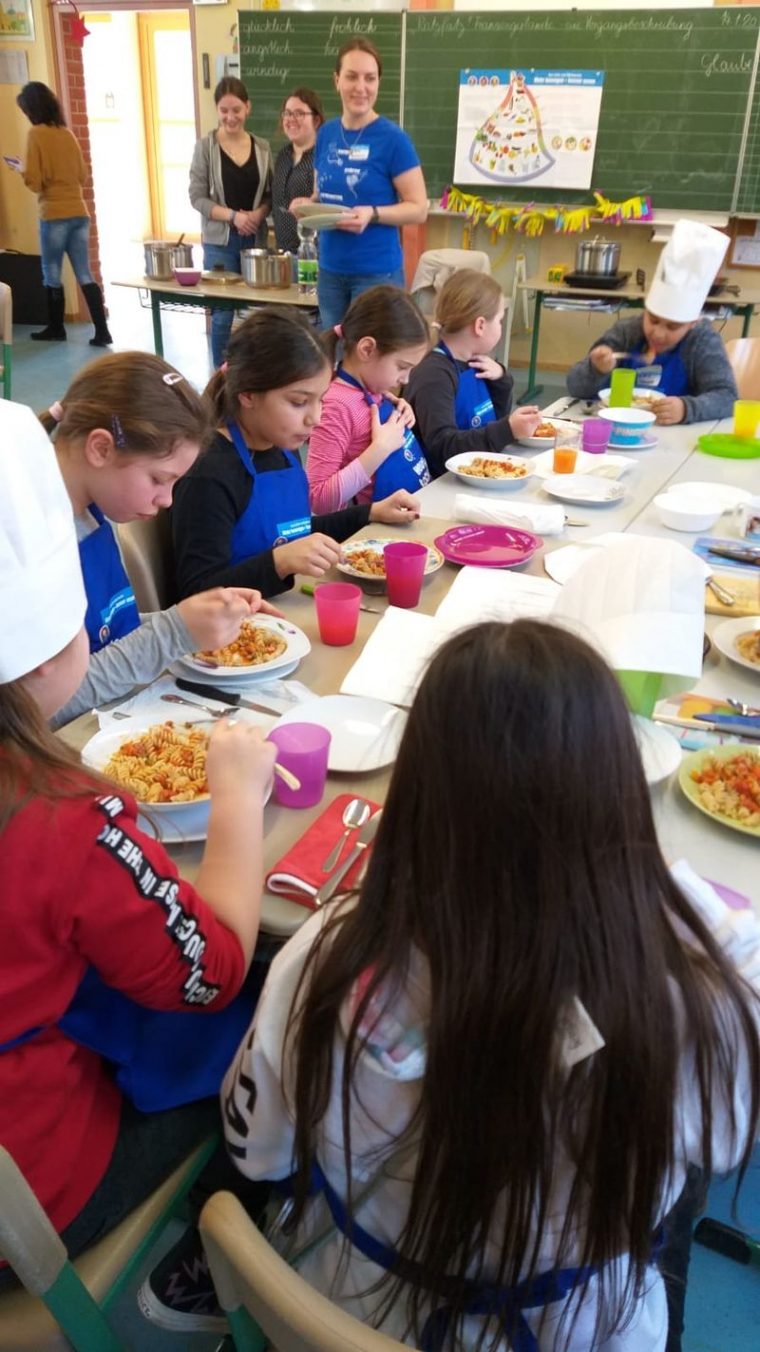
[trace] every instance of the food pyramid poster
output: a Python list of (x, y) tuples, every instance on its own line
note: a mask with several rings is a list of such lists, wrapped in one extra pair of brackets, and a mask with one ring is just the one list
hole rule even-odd
[(460, 72), (457, 137), (453, 180), (459, 184), (521, 184), (532, 182), (538, 186), (585, 189), (591, 186), (604, 76), (602, 71), (559, 71), (531, 69), (504, 71), (467, 69)]

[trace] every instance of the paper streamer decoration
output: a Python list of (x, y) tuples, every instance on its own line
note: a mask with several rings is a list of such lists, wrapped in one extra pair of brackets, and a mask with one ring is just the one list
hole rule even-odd
[(441, 207), (454, 214), (464, 214), (473, 225), (483, 223), (497, 235), (504, 235), (511, 228), (530, 237), (540, 236), (549, 224), (555, 233), (570, 234), (580, 233), (599, 223), (619, 225), (633, 221), (651, 221), (653, 217), (651, 199), (642, 195), (633, 196), (621, 202), (610, 201), (600, 192), (594, 191), (594, 203), (575, 207), (529, 203), (522, 205), (493, 202), (451, 186), (442, 194)]

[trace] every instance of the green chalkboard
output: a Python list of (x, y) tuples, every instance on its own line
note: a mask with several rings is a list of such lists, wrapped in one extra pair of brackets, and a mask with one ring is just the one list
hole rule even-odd
[(312, 88), (321, 96), (328, 118), (341, 112), (332, 76), (338, 50), (353, 35), (365, 36), (375, 43), (383, 58), (383, 74), (376, 111), (398, 122), (400, 113), (402, 15), (398, 13), (367, 13), (355, 16), (332, 13), (242, 11), (238, 13), (241, 69), (241, 77), (250, 94), (253, 107), (248, 129), (271, 141), (275, 150), (285, 141), (278, 121), (283, 100), (296, 86), (303, 85)]
[[(408, 13), (406, 29), (404, 124), (420, 154), (431, 196), (452, 182), (456, 135), (459, 71), (465, 68), (603, 69), (605, 77), (592, 186), (616, 200), (638, 193), (650, 194), (656, 207), (730, 211), (734, 202), (741, 151), (754, 80), (758, 27), (754, 14), (751, 23), (733, 22), (741, 15), (724, 10), (669, 10), (664, 6), (643, 11), (619, 10), (506, 12)], [(532, 182), (512, 191), (483, 184), (458, 186), (508, 200), (588, 201), (589, 193), (540, 188)], [(744, 195), (756, 195), (760, 171), (760, 114), (756, 113)]]

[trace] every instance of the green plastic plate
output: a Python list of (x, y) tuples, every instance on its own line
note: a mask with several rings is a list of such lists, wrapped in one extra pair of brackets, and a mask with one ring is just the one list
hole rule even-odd
[(749, 459), (760, 457), (760, 440), (740, 438), (732, 434), (724, 434), (716, 433), (701, 436), (698, 440), (698, 449), (704, 453), (724, 458)]

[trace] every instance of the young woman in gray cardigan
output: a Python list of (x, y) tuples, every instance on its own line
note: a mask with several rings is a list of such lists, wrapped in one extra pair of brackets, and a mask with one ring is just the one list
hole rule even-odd
[[(251, 103), (245, 86), (235, 77), (224, 77), (213, 92), (220, 126), (196, 143), (190, 171), (189, 196), (193, 206), (201, 215), (205, 270), (221, 266), (225, 271), (241, 272), (241, 250), (266, 242), (266, 218), (271, 206), (272, 156), (268, 142), (247, 132), (245, 123), (251, 112)], [(221, 365), (232, 325), (233, 311), (212, 309), (211, 338), (214, 367)]]

